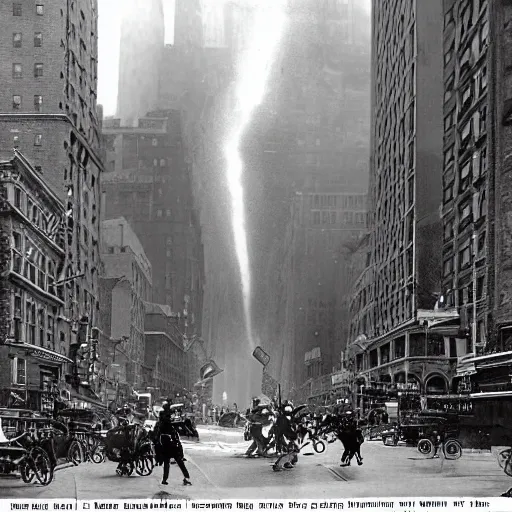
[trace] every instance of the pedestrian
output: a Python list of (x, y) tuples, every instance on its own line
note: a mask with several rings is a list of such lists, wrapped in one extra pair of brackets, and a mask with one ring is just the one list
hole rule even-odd
[(253, 441), (251, 445), (245, 453), (245, 455), (250, 457), (257, 450), (258, 456), (265, 456), (269, 439), (264, 436), (262, 431), (263, 427), (263, 422), (266, 418), (265, 415), (266, 407), (260, 405), (260, 399), (253, 399), (253, 409), (248, 412), (247, 419), (249, 422), (249, 430), (250, 436)]
[(356, 434), (354, 445), (354, 450), (351, 457), (350, 458), (349, 463), (352, 458), (355, 455), (358, 465), (362, 465), (363, 463), (363, 459), (360, 452), (361, 446), (364, 442), (364, 437), (362, 433), (362, 430), (358, 425), (355, 432)]
[(350, 466), (352, 459), (355, 455), (359, 466), (362, 464), (362, 458), (360, 455), (360, 448), (362, 435), (362, 431), (358, 431), (357, 426), (350, 415), (349, 415), (339, 433), (338, 436), (344, 447), (344, 450), (341, 459), (341, 465)]
[(162, 484), (167, 486), (171, 460), (173, 458), (183, 473), (183, 485), (191, 485), (189, 473), (185, 465), (184, 460), (183, 448), (177, 431), (173, 423), (170, 409), (170, 405), (167, 401), (163, 406), (163, 410), (160, 413), (159, 420), (155, 428), (156, 436), (155, 448), (157, 452), (157, 459), (163, 461), (163, 475)]

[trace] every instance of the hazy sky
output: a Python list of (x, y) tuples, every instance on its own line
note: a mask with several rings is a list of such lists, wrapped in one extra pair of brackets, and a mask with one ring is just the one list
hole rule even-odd
[[(98, 96), (98, 103), (104, 106), (104, 115), (115, 115), (117, 100), (120, 34), (120, 26), (122, 5), (130, 0), (99, 0), (99, 43)], [(164, 3), (166, 9), (165, 18), (171, 21), (166, 24), (166, 43), (172, 43), (174, 28), (173, 24), (174, 14), (174, 0), (165, 0)]]
[[(103, 105), (105, 115), (114, 115), (116, 110), (118, 83), (118, 75), (120, 27), (121, 12), (123, 4), (126, 4), (130, 0), (99, 0), (99, 38), (98, 103)], [(173, 40), (174, 27), (173, 23), (174, 17), (174, 0), (164, 0), (166, 22), (166, 44), (172, 44)], [(369, 9), (371, 4), (371, 0), (359, 0), (363, 4)]]

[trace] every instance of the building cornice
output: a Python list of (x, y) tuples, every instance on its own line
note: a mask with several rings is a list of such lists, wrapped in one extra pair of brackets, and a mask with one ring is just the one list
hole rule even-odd
[(21, 222), (22, 222), (31, 230), (39, 236), (41, 236), (48, 245), (56, 252), (61, 256), (65, 255), (65, 250), (61, 247), (54, 241), (43, 231), (26, 217), (18, 208), (11, 205), (12, 211), (15, 215), (19, 217)]
[(144, 335), (147, 336), (158, 336), (160, 335), (165, 337), (171, 341), (174, 345), (184, 353), (186, 353), (185, 352), (184, 348), (177, 343), (168, 333), (161, 331), (144, 331)]
[(19, 119), (61, 122), (68, 123), (73, 130), (74, 134), (79, 140), (88, 150), (92, 159), (103, 173), (105, 170), (104, 165), (102, 161), (96, 153), (95, 149), (91, 145), (84, 135), (78, 130), (70, 118), (70, 117), (65, 114), (54, 114), (44, 113), (40, 114), (34, 113), (0, 113), (0, 120), (5, 119), (14, 121)]
[(23, 154), (23, 153), (14, 148), (14, 155), (12, 159), (0, 163), (0, 168), (12, 166), (14, 162), (19, 162), (25, 171), (29, 174), (28, 178), (36, 182), (48, 199), (54, 203), (54, 206), (64, 214), (65, 210), (63, 203), (59, 198), (47, 185), (44, 180), (41, 179), (31, 162)]
[(33, 283), (28, 279), (21, 275), (13, 271), (11, 271), (9, 275), (11, 278), (18, 281), (27, 288), (29, 288), (34, 294), (39, 296), (50, 302), (60, 305), (61, 307), (65, 307), (65, 303), (57, 297), (43, 290)]
[(447, 363), (455, 362), (457, 358), (453, 357), (446, 356), (409, 356), (400, 358), (368, 369), (357, 371), (355, 375), (363, 375), (384, 370), (391, 368), (395, 366), (402, 367), (405, 362), (449, 362)]

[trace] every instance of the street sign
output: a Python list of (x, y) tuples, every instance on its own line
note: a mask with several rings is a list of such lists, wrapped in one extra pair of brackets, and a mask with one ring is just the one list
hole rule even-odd
[(264, 366), (268, 365), (270, 361), (270, 357), (259, 345), (253, 352), (252, 354), (254, 358)]

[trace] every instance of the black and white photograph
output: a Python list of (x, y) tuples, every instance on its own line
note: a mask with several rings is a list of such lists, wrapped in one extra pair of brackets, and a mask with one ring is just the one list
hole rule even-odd
[(0, 508), (15, 510), (9, 500), (147, 500), (236, 500), (235, 509), (263, 508), (250, 500), (296, 500), (283, 508), (308, 508), (301, 500), (369, 500), (346, 502), (344, 508), (402, 509), (468, 507), (490, 510), (493, 498), (512, 498), (512, 0), (0, 0)]

